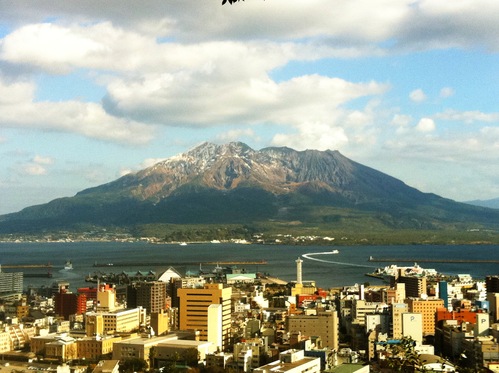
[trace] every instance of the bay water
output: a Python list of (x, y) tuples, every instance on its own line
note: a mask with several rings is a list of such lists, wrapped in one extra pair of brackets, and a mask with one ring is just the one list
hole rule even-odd
[[(413, 245), (391, 246), (305, 246), (214, 243), (200, 243), (183, 245), (175, 244), (152, 244), (144, 242), (31, 242), (11, 243), (0, 243), (0, 265), (51, 264), (52, 278), (25, 278), (23, 287), (44, 285), (49, 286), (56, 281), (66, 281), (70, 283), (70, 290), (75, 291), (79, 287), (92, 285), (85, 282), (85, 277), (95, 272), (114, 273), (136, 271), (148, 272), (153, 271), (160, 274), (172, 266), (182, 275), (189, 271), (197, 272), (200, 268), (204, 271), (212, 271), (216, 265), (205, 263), (230, 262), (265, 262), (265, 264), (242, 264), (236, 265), (249, 273), (263, 272), (286, 281), (296, 280), (296, 260), (300, 257), (303, 261), (302, 266), (303, 280), (314, 280), (320, 288), (328, 288), (367, 282), (380, 285), (382, 281), (364, 276), (377, 268), (393, 264), (408, 266), (414, 264), (409, 262), (378, 263), (369, 261), (369, 257), (415, 260), (421, 259), (438, 261), (447, 259), (464, 260), (458, 263), (440, 262), (425, 262), (419, 264), (425, 268), (433, 268), (441, 273), (450, 275), (469, 274), (478, 279), (484, 279), (485, 275), (499, 275), (499, 265), (495, 263), (473, 263), (472, 260), (499, 260), (499, 245)], [(38, 268), (8, 269), (4, 267), (3, 272), (43, 273), (46, 269)], [(64, 269), (66, 261), (72, 261), (73, 270)], [(330, 253), (334, 250), (338, 250), (337, 254)], [(95, 264), (108, 266), (96, 267)]]

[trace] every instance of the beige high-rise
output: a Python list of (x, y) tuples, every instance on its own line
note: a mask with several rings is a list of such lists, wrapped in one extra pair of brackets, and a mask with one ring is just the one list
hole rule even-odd
[[(228, 287), (224, 288), (222, 284), (205, 284), (203, 288), (182, 288), (177, 290), (177, 294), (179, 299), (179, 330), (193, 330), (198, 331), (200, 340), (204, 341), (208, 341), (208, 328), (217, 328), (217, 332), (211, 334), (215, 335), (220, 333), (222, 337), (222, 350), (225, 350), (229, 345), (231, 337), (230, 329), (231, 323), (231, 304), (232, 288)], [(209, 314), (208, 309), (210, 305), (222, 305), (221, 318), (216, 317), (209, 319)]]

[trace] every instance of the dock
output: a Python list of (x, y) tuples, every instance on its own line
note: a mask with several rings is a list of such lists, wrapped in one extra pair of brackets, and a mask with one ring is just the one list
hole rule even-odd
[(53, 265), (50, 263), (46, 263), (48, 264), (3, 264), (0, 266), (3, 270), (3, 268), (12, 269), (18, 269), (27, 268), (25, 269), (34, 268), (45, 268), (49, 269), (53, 268)]
[(237, 265), (237, 266), (252, 265), (264, 265), (269, 264), (264, 260), (260, 260), (258, 261), (219, 261), (197, 262), (163, 262), (165, 263), (157, 262), (141, 262), (125, 263), (127, 262), (99, 263), (95, 262), (92, 267), (150, 267), (167, 266), (204, 265), (232, 266)]
[(387, 262), (394, 263), (399, 262), (422, 263), (484, 263), (499, 264), (499, 260), (491, 259), (453, 259), (449, 258), (443, 259), (433, 258), (435, 259), (425, 258), (377, 258), (371, 257), (367, 260), (370, 262)]

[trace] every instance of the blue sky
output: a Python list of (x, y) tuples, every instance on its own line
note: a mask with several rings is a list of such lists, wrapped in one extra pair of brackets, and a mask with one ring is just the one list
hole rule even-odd
[(415, 188), (460, 201), (499, 198), (499, 26), (494, 15), (499, 13), (499, 2), (488, 0), (384, 0), (376, 3), (371, 0), (249, 0), (221, 7), (221, 0), (191, 1), (57, 1), (18, 1), (0, 5), (0, 214), (18, 211), (25, 207), (74, 194), (83, 189), (105, 183), (192, 148), (202, 142), (243, 141), (255, 149), (271, 146), (286, 146), (296, 149), (338, 150), (345, 156), (398, 178)]

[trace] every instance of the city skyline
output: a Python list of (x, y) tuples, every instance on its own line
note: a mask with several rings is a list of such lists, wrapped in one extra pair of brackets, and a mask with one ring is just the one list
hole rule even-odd
[(34, 5), (26, 0), (0, 6), (0, 214), (12, 212), (108, 182), (190, 149), (204, 141), (223, 143), (241, 140), (256, 150), (269, 146), (286, 146), (296, 149), (336, 150), (353, 160), (389, 174), (418, 189), (460, 201), (499, 198), (498, 60), (497, 23), (493, 15), (499, 10), (499, 4), (485, 0), (448, 2), (443, 0), (385, 1), (378, 5), (366, 0), (330, 2), (326, 1), (253, 0), (222, 6), (220, 1), (195, 2), (175, 1), (119, 2), (75, 1), (68, 3), (45, 0)]

